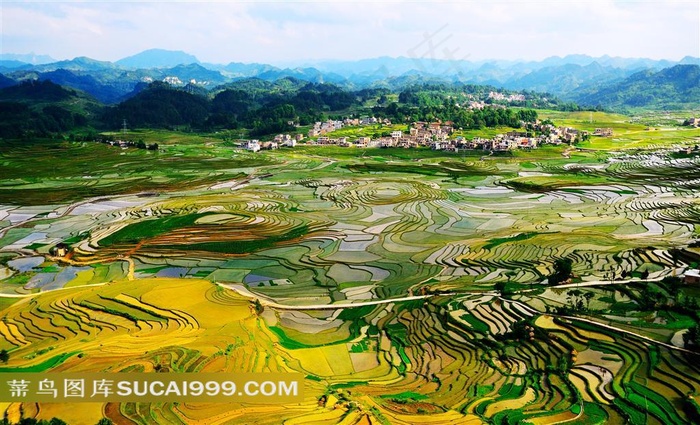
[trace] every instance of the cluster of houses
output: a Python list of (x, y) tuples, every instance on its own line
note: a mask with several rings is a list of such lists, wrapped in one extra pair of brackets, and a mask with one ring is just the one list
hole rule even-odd
[(150, 144), (146, 144), (142, 141), (135, 142), (130, 140), (122, 140), (120, 139), (116, 140), (102, 139), (98, 139), (97, 142), (107, 144), (111, 146), (119, 147), (123, 149), (126, 149), (134, 147), (141, 149), (158, 150), (159, 145), (156, 143)]
[[(477, 137), (467, 141), (464, 137), (449, 138), (454, 130), (450, 121), (445, 122), (416, 122), (409, 128), (409, 132), (393, 131), (390, 135), (376, 139), (368, 137), (359, 137), (352, 141), (347, 137), (332, 138), (327, 136), (318, 137), (312, 144), (325, 145), (335, 145), (345, 147), (378, 148), (397, 147), (408, 148), (429, 147), (435, 150), (448, 150), (457, 151), (461, 149), (496, 151), (507, 151), (515, 149), (533, 149), (542, 144), (559, 144), (566, 143), (570, 144), (584, 139), (589, 136), (589, 132), (567, 127), (556, 127), (550, 124), (532, 123), (528, 124), (528, 131), (515, 131), (497, 135), (492, 138), (483, 138)], [(609, 129), (598, 129), (600, 135), (607, 134)], [(539, 136), (532, 136), (538, 132)]]
[(514, 102), (525, 101), (525, 95), (521, 94), (509, 94), (507, 95), (499, 92), (495, 92), (491, 91), (488, 96), (488, 98), (493, 100), (500, 101)]
[[(162, 79), (163, 82), (167, 83), (172, 86), (183, 86), (187, 84), (187, 83), (176, 76), (167, 76)], [(199, 81), (195, 79), (190, 79), (189, 84), (204, 86), (211, 84), (207, 81)], [(151, 77), (144, 77), (140, 80), (146, 83), (151, 83), (155, 80)]]
[(308, 133), (308, 137), (318, 137), (342, 128), (345, 126), (361, 126), (377, 124), (391, 125), (391, 120), (372, 117), (366, 117), (364, 118), (347, 118), (343, 120), (329, 120), (322, 122), (315, 122), (313, 128), (310, 129)]
[(318, 137), (314, 143), (320, 145), (336, 145), (344, 147), (349, 147), (353, 146), (363, 148), (368, 148), (378, 147), (382, 148), (395, 147), (409, 148), (423, 146), (428, 146), (442, 150), (441, 146), (434, 143), (446, 142), (449, 136), (453, 131), (452, 123), (448, 121), (444, 123), (438, 122), (433, 123), (419, 122), (413, 123), (409, 130), (408, 134), (398, 130), (393, 131), (387, 136), (374, 139), (367, 137), (360, 137), (352, 141), (347, 137), (332, 138), (325, 136)]
[[(487, 106), (494, 107), (498, 107), (501, 105), (487, 105), (485, 102), (476, 100), (471, 100), (463, 106), (470, 110), (479, 109), (479, 110), (483, 109)], [(461, 106), (458, 104), (456, 104), (457, 107)]]
[[(551, 124), (538, 121), (534, 123), (522, 123), (527, 131), (514, 131), (488, 138), (477, 137), (467, 141), (464, 137), (449, 138), (454, 131), (453, 122), (414, 122), (407, 133), (396, 130), (380, 138), (360, 137), (355, 138), (343, 137), (331, 138), (329, 133), (347, 125), (355, 126), (382, 123), (389, 124), (388, 120), (382, 120), (373, 117), (360, 119), (330, 120), (323, 122), (317, 122), (309, 132), (309, 136), (316, 138), (306, 143), (314, 145), (332, 145), (344, 147), (374, 148), (400, 147), (405, 148), (429, 147), (435, 150), (447, 150), (458, 151), (462, 149), (494, 151), (508, 151), (516, 149), (534, 149), (543, 144), (572, 144), (586, 139), (590, 136), (590, 132), (569, 127), (556, 127)], [(292, 147), (305, 138), (301, 133), (293, 137), (288, 135), (277, 135), (272, 142), (261, 142), (257, 140), (245, 141), (240, 147), (254, 152), (267, 149), (276, 149), (283, 146)], [(613, 133), (612, 128), (595, 128), (593, 136), (610, 137)]]
[(497, 152), (506, 151), (517, 149), (532, 149), (536, 148), (547, 139), (543, 139), (542, 136), (538, 137), (530, 137), (527, 132), (512, 131), (505, 134), (499, 134), (490, 139), (480, 138), (475, 138), (469, 141), (465, 139), (458, 137), (455, 142), (454, 147), (458, 149), (468, 149), (473, 150), (480, 149)]
[(125, 149), (129, 147), (134, 147), (136, 142), (124, 140), (99, 140), (99, 142), (103, 143), (108, 144), (111, 146), (121, 147), (121, 148)]
[(293, 137), (288, 134), (279, 134), (271, 141), (262, 142), (256, 139), (248, 140), (245, 141), (239, 145), (242, 148), (253, 152), (257, 152), (261, 150), (273, 150), (282, 147), (287, 147), (294, 148), (298, 142), (304, 139), (303, 134), (298, 134)]
[(525, 95), (521, 94), (506, 94), (491, 91), (488, 95), (488, 102), (480, 99), (471, 94), (467, 95), (468, 99), (464, 104), (455, 103), (457, 107), (463, 107), (470, 110), (483, 109), (487, 107), (494, 108), (506, 108), (506, 105), (492, 102), (493, 101), (504, 101), (508, 103), (513, 103), (525, 101), (526, 99)]
[(178, 78), (179, 77), (174, 76), (165, 76), (162, 81), (174, 86), (180, 86), (185, 84)]

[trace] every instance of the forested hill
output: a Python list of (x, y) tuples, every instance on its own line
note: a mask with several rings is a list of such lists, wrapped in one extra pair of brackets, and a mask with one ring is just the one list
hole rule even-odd
[(280, 80), (278, 84), (252, 79), (227, 85), (211, 96), (203, 95), (188, 89), (182, 90), (172, 87), (165, 83), (153, 83), (145, 90), (115, 107), (107, 108), (103, 115), (103, 124), (116, 129), (125, 120), (133, 127), (159, 127), (188, 126), (200, 129), (229, 128), (248, 128), (254, 136), (294, 130), (294, 126), (289, 123), (306, 124), (322, 118), (323, 113), (342, 110), (359, 105), (357, 96), (334, 85), (309, 83), (288, 79)]
[[(338, 118), (363, 115), (389, 119), (397, 123), (437, 119), (454, 122), (457, 127), (477, 128), (507, 125), (514, 127), (531, 115), (516, 112), (506, 106), (560, 108), (558, 107), (577, 108), (574, 104), (560, 104), (549, 96), (536, 93), (502, 92), (495, 93), (493, 87), (460, 84), (416, 85), (397, 93), (385, 88), (376, 88), (348, 91), (332, 84), (303, 82), (292, 78), (285, 78), (273, 83), (256, 79), (248, 79), (229, 84), (208, 96), (188, 90), (174, 88), (164, 83), (153, 83), (145, 90), (119, 105), (105, 109), (102, 119), (104, 125), (113, 129), (119, 128), (124, 119), (133, 127), (149, 127), (164, 128), (185, 126), (205, 130), (246, 128), (253, 137), (294, 131), (296, 125), (306, 125), (332, 117)], [(470, 103), (476, 103), (478, 107), (472, 108)]]
[(66, 100), (77, 95), (75, 91), (61, 86), (50, 81), (42, 81), (30, 80), (17, 85), (7, 87), (0, 91), (0, 101), (14, 101), (32, 104), (38, 102), (53, 102)]
[(398, 91), (387, 88), (369, 88), (351, 91), (329, 83), (311, 83), (288, 77), (274, 82), (254, 78), (239, 80), (208, 92), (197, 85), (175, 87), (163, 82), (155, 82), (144, 86), (132, 97), (114, 106), (104, 106), (79, 90), (67, 89), (48, 81), (33, 80), (0, 90), (0, 138), (20, 138), (58, 135), (81, 128), (112, 131), (120, 129), (125, 121), (130, 128), (158, 128), (203, 131), (240, 129), (254, 137), (297, 131), (296, 127), (331, 118), (370, 116), (388, 119), (395, 123), (441, 120), (454, 122), (455, 126), (474, 129), (502, 125), (517, 127), (521, 121), (531, 121), (535, 115), (526, 110), (517, 110), (509, 107), (569, 109), (577, 105), (559, 103), (552, 95), (530, 92), (500, 91), (493, 87), (455, 83), (433, 84), (417, 84)]
[(570, 97), (579, 104), (592, 106), (603, 105), (607, 107), (616, 109), (641, 107), (659, 109), (674, 109), (697, 108), (700, 103), (700, 65), (677, 65), (657, 72), (650, 70), (641, 71), (630, 76), (621, 81), (574, 92)]
[(96, 101), (85, 95), (74, 90), (64, 88), (49, 81), (28, 81), (23, 83), (9, 87), (0, 90), (0, 138), (19, 138), (48, 135), (68, 131), (74, 128), (89, 125), (88, 117), (100, 108)]
[(203, 126), (209, 114), (209, 102), (206, 97), (181, 90), (172, 89), (167, 83), (158, 82), (153, 84), (133, 97), (114, 107), (106, 109), (103, 115), (103, 124), (109, 128), (119, 128), (125, 119), (130, 127), (141, 128), (147, 127), (160, 128), (171, 126), (188, 125), (196, 127)]

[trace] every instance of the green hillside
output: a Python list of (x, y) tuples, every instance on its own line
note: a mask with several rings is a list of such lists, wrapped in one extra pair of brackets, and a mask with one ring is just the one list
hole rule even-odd
[(678, 65), (656, 72), (649, 70), (639, 72), (619, 82), (587, 89), (574, 94), (573, 99), (581, 105), (602, 106), (609, 108), (685, 109), (698, 107), (700, 96), (700, 65)]
[(0, 90), (0, 138), (13, 138), (42, 137), (57, 133), (71, 130), (88, 125), (91, 119), (101, 108), (100, 104), (88, 96), (74, 90), (64, 88), (49, 81), (38, 81), (32, 80)]

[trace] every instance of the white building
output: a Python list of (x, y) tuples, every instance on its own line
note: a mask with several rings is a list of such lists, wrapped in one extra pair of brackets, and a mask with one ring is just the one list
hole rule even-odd
[(246, 149), (253, 152), (257, 152), (260, 151), (261, 147), (259, 141), (260, 140), (253, 139), (255, 140), (251, 140), (247, 141), (246, 145)]

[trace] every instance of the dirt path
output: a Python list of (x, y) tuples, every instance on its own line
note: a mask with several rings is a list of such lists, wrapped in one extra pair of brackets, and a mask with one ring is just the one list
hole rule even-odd
[(624, 329), (605, 324), (598, 321), (575, 316), (568, 316), (549, 313), (544, 313), (539, 311), (525, 303), (518, 301), (503, 298), (499, 296), (498, 298), (504, 301), (515, 303), (534, 314), (539, 315), (545, 314), (551, 316), (570, 321), (578, 321), (591, 324), (597, 326), (622, 334), (627, 334), (651, 343), (666, 347), (666, 348), (691, 354), (699, 355), (698, 353), (690, 350), (675, 346), (671, 344), (656, 340), (652, 338)]
[(239, 294), (247, 298), (258, 299), (262, 305), (273, 308), (283, 310), (329, 310), (386, 304), (397, 302), (418, 300), (425, 299), (436, 296), (455, 295), (453, 294), (437, 294), (425, 295), (409, 296), (398, 298), (379, 300), (366, 301), (355, 303), (314, 304), (312, 305), (284, 305), (264, 296), (254, 293), (250, 291), (242, 285), (224, 284), (216, 282), (217, 285), (234, 291)]

